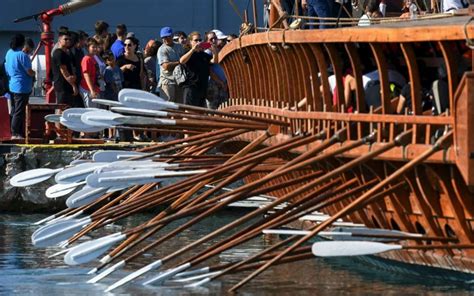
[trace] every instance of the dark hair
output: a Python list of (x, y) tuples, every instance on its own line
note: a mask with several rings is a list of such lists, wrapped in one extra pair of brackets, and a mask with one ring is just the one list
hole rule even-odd
[(77, 44), (79, 41), (79, 34), (76, 32), (72, 31), (70, 32), (71, 40), (73, 45)]
[(100, 46), (99, 42), (96, 39), (92, 38), (88, 38), (87, 43), (87, 47), (89, 47), (93, 45), (98, 46)]
[(115, 56), (113, 54), (110, 50), (106, 50), (108, 51), (104, 51), (102, 55), (102, 59), (106, 61), (111, 60), (115, 60)]
[(104, 50), (109, 50), (114, 42), (117, 40), (117, 36), (114, 34), (109, 33), (106, 37), (105, 36), (103, 47), (104, 45)]
[(59, 32), (58, 37), (66, 36), (70, 37), (71, 35), (72, 34), (68, 31), (64, 31), (66, 32)]
[(27, 37), (26, 39), (25, 37), (25, 45), (32, 49), (35, 47), (35, 43), (34, 42), (31, 38)]
[(85, 39), (89, 37), (89, 34), (84, 31), (80, 30), (77, 31), (77, 32), (79, 35), (79, 39), (81, 40)]
[(176, 31), (174, 34), (174, 36), (179, 37), (187, 38), (187, 34), (185, 32), (181, 31)]
[(116, 34), (118, 37), (122, 37), (126, 36), (127, 32), (127, 28), (125, 24), (118, 24), (116, 27)]
[(69, 28), (65, 26), (60, 26), (58, 29), (58, 35), (64, 34), (68, 32), (69, 32)]
[(371, 13), (379, 11), (379, 5), (380, 1), (378, 0), (368, 0), (366, 4), (366, 12), (370, 12)]
[(95, 23), (95, 31), (97, 35), (101, 35), (103, 33), (108, 30), (109, 26), (109, 24), (104, 21), (100, 20)]
[(133, 44), (137, 45), (137, 48), (139, 44), (139, 40), (137, 38), (133, 37), (128, 37), (124, 40), (130, 40)]
[(11, 38), (10, 47), (10, 48), (14, 50), (17, 49), (21, 49), (24, 47), (25, 41), (25, 36), (22, 34), (16, 34)]

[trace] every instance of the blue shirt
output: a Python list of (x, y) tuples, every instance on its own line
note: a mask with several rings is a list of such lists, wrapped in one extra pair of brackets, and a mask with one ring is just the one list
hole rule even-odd
[(124, 43), (122, 40), (117, 39), (112, 45), (111, 48), (111, 50), (116, 59), (117, 59), (121, 56), (124, 55), (125, 48)]
[(21, 50), (14, 50), (10, 49), (7, 53), (5, 59), (5, 66), (6, 72), (9, 78), (9, 87), (11, 92), (19, 94), (29, 94), (32, 90), (33, 78), (28, 74), (28, 70), (32, 69), (31, 61), (27, 54), (26, 54)]

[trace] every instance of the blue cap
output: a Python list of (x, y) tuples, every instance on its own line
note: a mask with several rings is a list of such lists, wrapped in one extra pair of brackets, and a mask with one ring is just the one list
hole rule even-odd
[(171, 27), (163, 27), (160, 32), (160, 37), (162, 38), (169, 37), (173, 35), (173, 31), (172, 31)]

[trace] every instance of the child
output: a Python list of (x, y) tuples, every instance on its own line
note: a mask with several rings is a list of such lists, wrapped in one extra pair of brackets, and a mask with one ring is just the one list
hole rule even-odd
[[(122, 89), (124, 78), (123, 73), (120, 68), (116, 63), (115, 57), (111, 51), (105, 51), (102, 56), (107, 66), (104, 73), (105, 89), (103, 94), (105, 99), (109, 100), (118, 101), (118, 92)], [(115, 134), (115, 140), (118, 142), (119, 138), (116, 133), (115, 129), (109, 129), (109, 138), (112, 138)]]
[(122, 87), (124, 79), (123, 73), (120, 69), (120, 67), (116, 65), (116, 61), (114, 56), (111, 51), (107, 51), (102, 55), (107, 65), (104, 75), (105, 84), (104, 99), (118, 101), (118, 94)]

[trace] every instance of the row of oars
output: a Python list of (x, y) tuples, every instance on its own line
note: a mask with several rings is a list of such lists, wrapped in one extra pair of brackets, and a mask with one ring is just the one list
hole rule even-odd
[[(392, 141), (379, 146), (370, 152), (329, 171), (320, 170), (324, 163), (358, 147), (372, 143), (376, 138), (376, 131), (357, 141), (346, 142), (347, 129), (318, 131), (308, 135), (299, 135), (275, 145), (265, 146), (265, 142), (275, 136), (275, 129), (268, 124), (278, 125), (282, 123), (247, 116), (180, 105), (173, 105), (142, 93), (126, 90), (121, 95), (116, 111), (132, 108), (131, 102), (141, 102), (141, 108), (158, 111), (156, 105), (166, 105), (165, 111), (182, 110), (188, 113), (149, 114), (146, 120), (115, 115), (105, 116), (106, 111), (87, 111), (79, 115), (83, 124), (112, 123), (113, 127), (125, 124), (135, 124), (141, 120), (151, 123), (158, 115), (184, 119), (178, 126), (187, 129), (194, 126), (193, 120), (216, 123), (187, 138), (151, 146), (138, 151), (99, 151), (89, 161), (72, 163), (68, 168), (25, 172), (13, 178), (12, 182), (19, 186), (27, 186), (54, 176), (59, 185), (85, 188), (72, 194), (67, 201), (68, 209), (37, 223), (42, 225), (32, 236), (33, 244), (38, 247), (59, 245), (65, 249), (55, 255), (65, 254), (65, 262), (70, 265), (83, 264), (100, 258), (100, 264), (89, 273), (97, 275), (88, 281), (95, 284), (191, 227), (218, 213), (228, 206), (252, 196), (269, 195), (274, 192), (287, 192), (265, 203), (235, 220), (144, 266), (109, 286), (106, 291), (114, 290), (166, 264), (166, 270), (146, 280), (144, 285), (157, 284), (172, 280), (193, 288), (231, 273), (246, 270), (254, 271), (230, 290), (236, 290), (262, 272), (276, 264), (308, 259), (314, 256), (364, 255), (412, 247), (395, 243), (400, 241), (441, 242), (430, 248), (446, 247), (448, 242), (456, 242), (455, 238), (436, 237), (390, 230), (351, 227), (337, 228), (340, 219), (388, 195), (403, 185), (400, 177), (437, 151), (451, 145), (452, 132), (448, 133), (429, 149), (382, 180), (372, 179), (361, 183), (352, 173), (355, 169), (394, 148), (405, 145), (411, 138), (411, 131), (403, 131)], [(210, 259), (260, 236), (263, 232), (287, 234), (288, 238), (242, 260), (210, 266), (202, 266)], [(148, 221), (132, 228), (78, 244), (78, 240), (109, 224), (149, 209), (162, 209)], [(345, 206), (333, 217), (321, 215), (324, 221), (305, 232), (285, 232), (277, 228), (324, 209), (337, 204)], [(236, 136), (255, 130), (265, 131), (234, 155), (208, 153), (215, 147)], [(286, 162), (274, 161), (278, 157), (311, 143), (313, 148)], [(239, 186), (234, 185), (263, 171), (264, 177)], [(333, 240), (306, 245), (308, 241), (317, 235)], [(76, 127), (80, 125), (76, 115), (61, 120)], [(181, 225), (172, 229), (164, 228), (172, 222), (182, 220)], [(347, 242), (343, 239), (349, 236), (360, 240)], [(199, 250), (197, 254), (189, 255), (191, 250)], [(223, 190), (233, 184), (235, 189)], [(126, 111), (138, 114), (142, 111)]]

